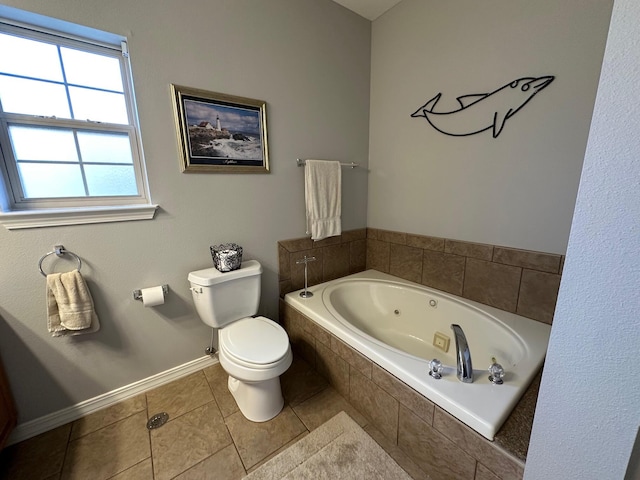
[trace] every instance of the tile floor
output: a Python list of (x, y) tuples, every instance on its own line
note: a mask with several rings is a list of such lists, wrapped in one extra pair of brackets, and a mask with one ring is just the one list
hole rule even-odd
[[(210, 367), (10, 447), (0, 453), (0, 479), (56, 480), (61, 479), (122, 480), (211, 479), (224, 480), (239, 479), (343, 410), (364, 428), (414, 479), (427, 480), (428, 476), (397, 448), (389, 444), (379, 432), (303, 360), (296, 359), (291, 367), (281, 378), (286, 407), (277, 417), (265, 423), (252, 423), (242, 416), (226, 386), (227, 377), (219, 364)], [(149, 431), (146, 427), (147, 418), (158, 412), (168, 412), (169, 420), (163, 427)]]

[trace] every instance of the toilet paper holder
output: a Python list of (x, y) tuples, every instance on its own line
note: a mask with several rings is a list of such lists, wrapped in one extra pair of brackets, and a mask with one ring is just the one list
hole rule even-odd
[[(137, 289), (133, 291), (133, 298), (136, 300), (142, 301), (143, 300), (142, 291), (141, 289)], [(169, 291), (169, 287), (167, 284), (163, 284), (165, 285), (162, 285), (163, 294), (165, 298)]]

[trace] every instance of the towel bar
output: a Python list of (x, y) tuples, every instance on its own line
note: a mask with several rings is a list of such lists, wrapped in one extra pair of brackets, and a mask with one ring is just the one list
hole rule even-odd
[[(353, 169), (354, 168), (359, 167), (359, 164), (354, 162), (346, 163), (340, 162), (340, 165), (344, 167), (349, 167)], [(298, 158), (296, 161), (298, 167), (302, 167), (304, 166), (306, 161)]]
[(38, 267), (41, 274), (46, 277), (48, 275), (44, 271), (42, 267), (42, 262), (43, 264), (44, 259), (51, 255), (55, 254), (56, 256), (61, 257), (66, 254), (74, 256), (78, 263), (77, 270), (80, 271), (82, 266), (82, 262), (80, 257), (74, 253), (70, 251), (65, 249), (63, 245), (55, 245), (53, 251), (47, 253), (41, 257), (38, 263)]

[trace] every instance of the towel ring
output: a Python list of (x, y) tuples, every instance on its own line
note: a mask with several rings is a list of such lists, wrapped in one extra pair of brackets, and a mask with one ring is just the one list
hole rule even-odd
[(49, 256), (54, 254), (59, 257), (61, 257), (66, 254), (72, 255), (76, 259), (78, 263), (77, 269), (79, 272), (82, 266), (82, 262), (80, 257), (74, 253), (70, 251), (65, 249), (63, 245), (55, 245), (53, 251), (47, 253), (41, 257), (38, 263), (38, 266), (41, 274), (46, 277), (47, 275), (43, 270), (42, 265), (43, 261)]

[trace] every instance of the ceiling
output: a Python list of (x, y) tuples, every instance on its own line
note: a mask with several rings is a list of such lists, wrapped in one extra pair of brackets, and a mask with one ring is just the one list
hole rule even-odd
[(337, 3), (372, 21), (374, 20), (401, 1), (402, 0), (333, 0)]

